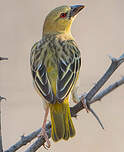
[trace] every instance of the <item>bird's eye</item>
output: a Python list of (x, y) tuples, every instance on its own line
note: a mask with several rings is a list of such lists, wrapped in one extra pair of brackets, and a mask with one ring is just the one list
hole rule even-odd
[(67, 13), (61, 13), (60, 16), (60, 18), (65, 18), (67, 15)]

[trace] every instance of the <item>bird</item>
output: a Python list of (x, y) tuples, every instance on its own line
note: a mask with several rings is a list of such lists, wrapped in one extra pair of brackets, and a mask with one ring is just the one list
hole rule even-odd
[(77, 5), (69, 6), (66, 5), (55, 8), (46, 16), (43, 26), (42, 39), (35, 43), (31, 49), (30, 58), (30, 64), (34, 87), (38, 94), (41, 96), (45, 112), (41, 133), (40, 135), (44, 137), (47, 143), (48, 149), (51, 145), (45, 130), (47, 119), (50, 110), (51, 122), (51, 134), (52, 140), (56, 142), (62, 139), (67, 140), (71, 137), (74, 137), (76, 133), (74, 125), (72, 121), (69, 105), (70, 97), (71, 92), (73, 91), (76, 85), (79, 75), (81, 64), (81, 54), (79, 50), (76, 42), (71, 33), (71, 26), (78, 13), (86, 6), (82, 5)]

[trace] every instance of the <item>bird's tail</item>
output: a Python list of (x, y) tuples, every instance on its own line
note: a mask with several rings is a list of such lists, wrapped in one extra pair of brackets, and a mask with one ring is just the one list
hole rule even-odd
[(68, 100), (68, 98), (66, 98), (62, 103), (58, 103), (58, 102), (54, 104), (51, 104), (50, 107), (51, 118), (52, 130), (51, 134), (53, 141), (57, 141), (61, 139), (67, 140), (70, 138), (68, 137), (73, 137), (75, 134), (75, 130), (71, 117), (69, 105)]

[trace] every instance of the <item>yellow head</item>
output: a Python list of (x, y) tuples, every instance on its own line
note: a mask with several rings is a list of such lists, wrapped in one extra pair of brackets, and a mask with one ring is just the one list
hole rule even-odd
[(58, 7), (51, 11), (47, 16), (44, 23), (43, 30), (43, 35), (50, 34), (65, 33), (70, 33), (70, 29), (73, 21), (78, 12), (84, 8), (84, 5), (76, 5), (72, 6), (64, 6)]

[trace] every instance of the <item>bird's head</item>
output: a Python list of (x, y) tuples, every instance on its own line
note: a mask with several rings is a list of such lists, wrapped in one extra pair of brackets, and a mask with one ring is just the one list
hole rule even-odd
[(49, 34), (64, 33), (70, 33), (70, 30), (72, 23), (74, 19), (78, 13), (79, 12), (84, 8), (84, 5), (76, 5), (72, 6), (64, 6), (58, 7), (51, 11), (47, 16), (44, 23), (43, 30), (43, 35)]

